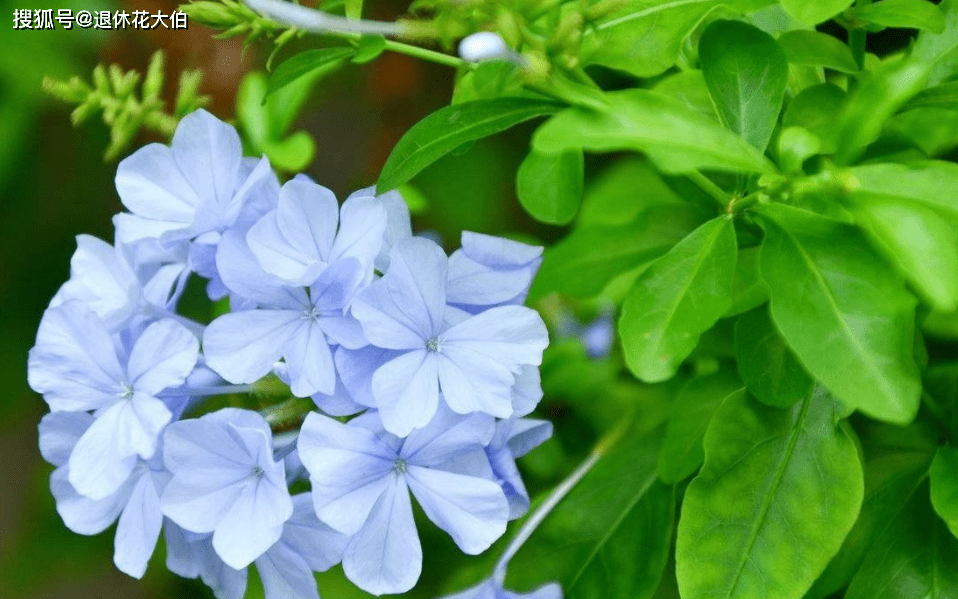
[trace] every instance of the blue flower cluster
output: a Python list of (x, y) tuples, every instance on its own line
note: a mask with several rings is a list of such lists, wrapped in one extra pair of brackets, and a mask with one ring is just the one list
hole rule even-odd
[[(553, 430), (548, 422), (527, 418), (542, 397), (538, 367), (548, 340), (545, 324), (534, 310), (521, 306), (541, 259), (541, 248), (475, 233), (463, 233), (462, 248), (449, 256), (432, 241), (412, 235), (408, 210), (397, 192), (376, 196), (371, 188), (352, 193), (341, 206), (331, 192), (301, 174), (281, 185), (266, 159), (244, 158), (236, 130), (202, 110), (183, 118), (169, 147), (156, 143), (142, 148), (119, 164), (115, 185), (127, 211), (115, 216), (116, 244), (80, 235), (70, 275), (45, 312), (29, 360), (29, 382), (52, 409), (40, 424), (40, 452), (55, 467), (50, 486), (65, 524), (79, 534), (97, 534), (117, 521), (114, 560), (120, 571), (141, 578), (162, 531), (167, 545), (167, 567), (182, 576), (202, 579), (220, 599), (243, 597), (249, 566), (255, 564), (269, 599), (318, 597), (313, 574), (341, 562), (347, 578), (373, 594), (401, 593), (415, 586), (423, 561), (411, 500), (467, 554), (484, 552), (530, 504), (514, 460), (547, 439)], [(207, 398), (225, 393), (237, 401), (263, 381), (278, 379), (288, 386), (286, 397), (311, 398), (315, 405), (297, 430), (274, 431), (264, 413), (235, 406), (213, 410)], [(187, 280), (195, 275), (207, 280), (207, 296), (230, 309), (206, 325), (176, 313)]]

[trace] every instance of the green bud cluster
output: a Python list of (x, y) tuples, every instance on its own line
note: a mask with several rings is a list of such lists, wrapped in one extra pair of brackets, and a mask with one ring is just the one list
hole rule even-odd
[(199, 95), (198, 91), (203, 75), (201, 71), (185, 71), (181, 73), (173, 115), (164, 111), (164, 101), (160, 97), (164, 80), (164, 56), (160, 50), (153, 54), (141, 86), (141, 74), (133, 70), (125, 72), (116, 64), (105, 67), (99, 64), (92, 73), (92, 86), (76, 75), (66, 82), (46, 77), (42, 88), (50, 95), (65, 102), (78, 105), (70, 117), (75, 125), (79, 125), (97, 113), (102, 113), (103, 122), (110, 128), (111, 140), (104, 157), (106, 161), (116, 160), (144, 127), (168, 138), (172, 136), (180, 117), (208, 103), (209, 97)]

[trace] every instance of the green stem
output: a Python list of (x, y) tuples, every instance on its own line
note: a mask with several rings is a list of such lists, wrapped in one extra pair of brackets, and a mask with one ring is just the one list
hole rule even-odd
[(470, 64), (456, 56), (392, 40), (387, 39), (385, 46), (386, 50), (410, 56), (431, 62), (455, 68), (470, 66)]
[(263, 416), (272, 429), (277, 430), (281, 430), (291, 425), (298, 424), (309, 413), (315, 410), (315, 404), (310, 398), (298, 398), (294, 397), (280, 403), (266, 408), (260, 411)]
[[(859, 27), (855, 27), (849, 30), (848, 37), (848, 42), (857, 65), (860, 71), (864, 68), (866, 40), (867, 32), (863, 29)], [(858, 8), (871, 4), (871, 0), (857, 0), (855, 4)]]
[(696, 185), (717, 203), (723, 212), (726, 211), (731, 200), (730, 196), (704, 175), (697, 171), (693, 171), (687, 175), (690, 181)]

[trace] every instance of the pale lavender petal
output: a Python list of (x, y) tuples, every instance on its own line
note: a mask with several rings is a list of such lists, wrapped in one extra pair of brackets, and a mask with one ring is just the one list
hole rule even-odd
[(231, 293), (252, 301), (264, 307), (277, 308), (298, 308), (301, 304), (283, 285), (283, 281), (277, 277), (264, 271), (249, 248), (242, 231), (230, 229), (223, 234), (216, 255), (217, 270), (223, 282)]
[(438, 376), (444, 399), (453, 411), (462, 414), (481, 412), (502, 418), (509, 418), (513, 412), (511, 389), (514, 383), (514, 376), (509, 368), (493, 358), (461, 347), (447, 347), (438, 355)]
[(319, 595), (316, 582), (311, 569), (302, 556), (280, 541), (263, 555), (256, 559), (255, 564), (264, 588), (265, 599), (319, 599)]
[(444, 308), (446, 303), (445, 288), (447, 277), (447, 258), (441, 247), (430, 241), (420, 238), (408, 238), (397, 243), (391, 251), (389, 272), (382, 279), (394, 304), (415, 326), (416, 330), (430, 337), (436, 336), (441, 329)]
[(222, 315), (212, 322), (204, 332), (203, 349), (208, 365), (227, 380), (234, 383), (253, 383), (269, 373), (273, 365), (282, 355), (286, 344), (305, 323), (300, 313), (288, 310), (250, 310)]
[(41, 454), (46, 461), (57, 467), (65, 465), (77, 442), (94, 421), (93, 416), (85, 412), (53, 412), (45, 415), (39, 425), (39, 447)]
[(374, 507), (366, 524), (351, 539), (343, 557), (343, 568), (347, 577), (360, 588), (375, 595), (400, 593), (410, 590), (419, 578), (422, 565), (422, 552), (413, 516), (409, 493), (401, 477), (395, 477)]
[(407, 436), (413, 429), (423, 427), (431, 420), (437, 409), (439, 397), (439, 387), (436, 355), (423, 350), (409, 352), (391, 360), (379, 368), (373, 376), (372, 385), (373, 395), (381, 418), (386, 430), (400, 437)]
[(153, 477), (148, 472), (144, 472), (137, 482), (119, 519), (115, 537), (114, 562), (119, 570), (135, 578), (143, 578), (149, 560), (152, 555), (161, 530), (163, 518), (160, 508), (158, 491)]
[(310, 493), (301, 493), (292, 497), (294, 508), (293, 516), (285, 523), (280, 545), (286, 545), (303, 558), (312, 571), (325, 571), (341, 561), (344, 550), (349, 538), (319, 521), (316, 515)]
[(522, 457), (549, 439), (553, 432), (553, 425), (550, 421), (523, 418), (513, 422), (508, 441), (508, 448), (515, 458)]
[(544, 323), (536, 311), (522, 306), (502, 306), (487, 310), (447, 330), (443, 335), (444, 346), (453, 346), (465, 348), (488, 356), (508, 365), (541, 365), (542, 352), (548, 344), (548, 333)]
[(516, 378), (512, 391), (512, 403), (515, 417), (522, 417), (528, 415), (536, 408), (543, 396), (540, 371), (535, 365), (523, 365)]
[(330, 260), (349, 258), (356, 258), (371, 275), (374, 261), (382, 246), (387, 217), (386, 212), (380, 201), (374, 198), (352, 197), (344, 202), (341, 209), (340, 227), (330, 252)]
[(171, 149), (175, 163), (186, 180), (200, 198), (202, 207), (214, 203), (224, 214), (228, 209), (236, 187), (242, 153), (241, 141), (235, 129), (204, 110), (200, 109), (185, 116), (178, 125), (171, 143)]
[(48, 309), (40, 322), (36, 344), (30, 352), (28, 363), (28, 382), (35, 391), (42, 393), (53, 411), (97, 409), (116, 400), (124, 374), (119, 362), (113, 340), (101, 320), (90, 310), (78, 302), (69, 302), (58, 307)]
[(120, 487), (117, 492), (97, 501), (81, 495), (69, 484), (69, 467), (61, 467), (54, 471), (50, 479), (50, 490), (56, 500), (56, 508), (67, 527), (76, 534), (93, 535), (103, 531), (115, 521), (127, 503), (132, 487), (130, 482)]
[(418, 324), (408, 317), (394, 302), (384, 281), (380, 279), (358, 293), (352, 304), (351, 313), (361, 324), (366, 338), (374, 345), (381, 348), (400, 350), (423, 348), (430, 331), (420, 329)]
[[(151, 144), (142, 148), (119, 163), (115, 180), (117, 191), (124, 206), (138, 218), (150, 221), (154, 228), (152, 233), (158, 235), (164, 232), (185, 228), (193, 221), (196, 209), (202, 200), (177, 164), (171, 149), (160, 144)], [(125, 241), (132, 241), (131, 236), (126, 236)]]
[(239, 569), (246, 567), (273, 545), (281, 536), (284, 522), (292, 515), (293, 507), (284, 479), (281, 490), (265, 480), (261, 479), (246, 486), (217, 524), (213, 537), (213, 546), (217, 553), (230, 568)]
[(500, 486), (492, 481), (410, 465), (407, 478), (409, 488), (430, 520), (447, 532), (465, 553), (475, 555), (485, 550), (505, 532), (509, 514), (508, 502)]
[(166, 388), (181, 386), (196, 364), (199, 351), (199, 342), (195, 336), (182, 325), (171, 319), (164, 319), (151, 324), (138, 338), (130, 354), (127, 370), (131, 384), (137, 392), (153, 395)]
[(435, 417), (426, 427), (413, 431), (405, 440), (402, 447), (401, 454), (409, 463), (424, 467), (432, 467), (464, 453), (483, 448), (491, 442), (497, 424), (493, 418), (484, 414), (474, 414), (467, 416), (460, 416), (444, 407), (438, 410)]
[(372, 381), (373, 375), (377, 369), (388, 361), (402, 354), (398, 352), (379, 348), (371, 345), (353, 351), (343, 347), (337, 349), (335, 357), (336, 369), (346, 389), (353, 400), (362, 405), (369, 407), (374, 407), (376, 403), (372, 393)]
[(287, 365), (291, 392), (298, 397), (307, 397), (317, 393), (331, 394), (335, 389), (336, 377), (332, 354), (324, 332), (318, 322), (306, 320), (286, 344), (283, 354)]

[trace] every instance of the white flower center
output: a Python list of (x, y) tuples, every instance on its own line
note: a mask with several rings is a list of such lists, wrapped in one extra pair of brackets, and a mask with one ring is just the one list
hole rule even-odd
[(394, 467), (393, 469), (396, 473), (401, 474), (406, 473), (408, 466), (406, 460), (402, 458), (397, 458), (394, 463)]
[(442, 340), (439, 338), (432, 338), (426, 341), (426, 348), (428, 352), (440, 353), (442, 349)]
[(134, 395), (134, 389), (130, 384), (126, 383), (121, 383), (121, 391), (117, 394), (121, 399), (126, 400), (130, 400)]

